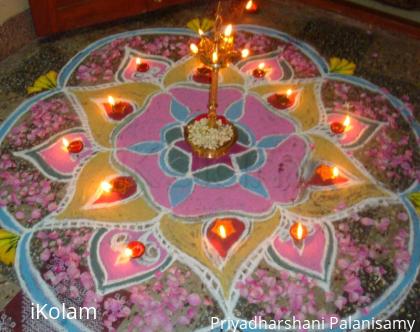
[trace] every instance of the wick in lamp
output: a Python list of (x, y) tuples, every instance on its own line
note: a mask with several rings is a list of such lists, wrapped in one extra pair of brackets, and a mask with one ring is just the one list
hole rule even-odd
[[(203, 65), (211, 70), (210, 79), (210, 90), (207, 114), (202, 114), (190, 121), (184, 128), (185, 141), (189, 144), (193, 152), (200, 157), (209, 159), (218, 158), (226, 154), (236, 142), (238, 136), (237, 131), (233, 124), (224, 117), (217, 115), (217, 105), (219, 82), (219, 71), (227, 66), (233, 61), (249, 56), (249, 50), (246, 49), (239, 51), (234, 48), (233, 26), (231, 24), (227, 25), (223, 33), (221, 31), (222, 22), (221, 11), (221, 1), (219, 1), (217, 8), (214, 29), (212, 36), (205, 35), (202, 31), (199, 31), (200, 40), (198, 44), (191, 44), (190, 49), (193, 54), (199, 58)], [(227, 135), (213, 144), (205, 145), (199, 143), (208, 139), (200, 134), (204, 132), (216, 132), (218, 134), (223, 131)], [(214, 137), (219, 135), (208, 135)]]

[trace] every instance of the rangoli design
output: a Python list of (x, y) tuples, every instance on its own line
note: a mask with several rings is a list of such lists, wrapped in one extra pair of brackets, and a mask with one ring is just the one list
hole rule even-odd
[[(406, 196), (419, 190), (415, 162), (417, 156), (418, 126), (404, 103), (387, 92), (360, 78), (330, 72), (326, 63), (312, 48), (278, 31), (254, 26), (238, 26), (235, 41), (238, 46), (251, 45), (251, 56), (222, 70), (218, 111), (238, 128), (238, 141), (228, 154), (218, 159), (209, 160), (196, 157), (184, 140), (183, 128), (194, 116), (207, 110), (208, 81), (196, 72), (198, 60), (189, 55), (188, 44), (198, 38), (192, 31), (181, 29), (147, 29), (119, 34), (96, 42), (74, 57), (60, 72), (56, 89), (38, 94), (25, 102), (2, 125), (0, 215), (3, 227), (21, 236), (17, 251), (16, 269), (22, 288), (32, 302), (52, 306), (71, 305), (97, 307), (100, 317), (96, 322), (61, 319), (50, 322), (54, 328), (63, 327), (69, 331), (131, 330), (136, 331), (209, 331), (210, 316), (248, 321), (258, 315), (265, 319), (281, 319), (296, 316), (302, 319), (319, 319), (327, 317), (387, 317), (399, 306), (416, 277), (420, 256), (418, 216)], [(139, 259), (126, 259), (123, 249), (131, 240), (145, 243), (146, 253)], [(300, 246), (290, 238), (289, 228), (297, 220), (307, 225), (308, 235)], [(330, 124), (347, 116), (351, 117), (349, 128), (341, 136), (331, 133)], [(282, 108), (272, 101), (274, 93), (293, 90), (293, 102)], [(251, 73), (261, 62), (265, 63), (266, 76), (256, 78)], [(339, 175), (332, 180), (325, 178), (323, 168), (338, 168)], [(398, 142), (392, 141), (393, 133), (403, 128), (407, 134)], [(120, 104), (116, 114), (107, 102), (110, 95)], [(138, 56), (149, 65), (145, 70), (136, 70)], [(104, 181), (117, 189), (107, 194)], [(77, 152), (69, 153), (69, 141)]]

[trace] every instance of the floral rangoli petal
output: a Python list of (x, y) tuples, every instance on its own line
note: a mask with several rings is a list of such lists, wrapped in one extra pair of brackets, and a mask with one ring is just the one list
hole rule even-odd
[[(355, 149), (366, 143), (374, 134), (379, 127), (381, 123), (363, 118), (353, 116), (349, 116), (350, 124), (338, 138), (339, 143), (346, 149)], [(327, 121), (330, 126), (334, 123), (341, 123), (345, 122), (346, 116), (349, 114), (337, 113), (329, 113), (327, 119)]]
[[(45, 143), (30, 150), (20, 152), (20, 153), (32, 159), (50, 176), (59, 179), (66, 179), (70, 178), (79, 165), (93, 153), (92, 145), (85, 133), (75, 130), (68, 132), (63, 132), (61, 135), (55, 136), (50, 140)], [(82, 150), (77, 153), (71, 153), (66, 145), (66, 144), (81, 141)]]
[[(87, 90), (75, 88), (71, 89), (71, 93), (75, 96), (79, 104), (86, 116), (93, 136), (97, 143), (105, 147), (111, 147), (110, 135), (117, 126), (119, 122), (111, 122), (105, 117), (101, 108), (107, 101), (107, 96), (112, 96), (117, 100), (120, 98), (125, 101), (129, 101), (135, 105), (139, 109), (144, 105), (153, 93), (157, 92), (160, 88), (154, 84), (148, 83), (127, 83), (116, 87), (102, 88), (98, 88), (94, 90)], [(101, 103), (96, 101), (103, 101)]]
[(301, 89), (298, 103), (296, 107), (289, 115), (297, 120), (302, 130), (306, 131), (318, 125), (321, 119), (321, 115), (317, 101), (315, 90), (319, 84), (315, 83), (307, 83), (298, 86), (287, 84), (272, 84), (259, 86), (251, 89), (251, 91), (257, 93), (263, 98), (273, 94), (274, 93), (285, 93), (289, 89), (295, 91)]
[[(172, 258), (153, 233), (149, 231), (141, 232), (142, 231), (123, 230), (113, 229), (115, 230), (100, 229), (94, 235), (91, 242), (90, 259), (90, 263), (98, 292), (104, 294), (126, 287), (129, 285), (135, 285), (154, 277), (157, 271), (161, 272), (171, 264)], [(134, 258), (126, 257), (125, 251), (127, 244), (132, 241), (140, 241), (145, 244), (146, 251), (144, 255), (139, 258)]]
[(152, 219), (157, 215), (155, 211), (141, 194), (134, 199), (130, 200), (124, 200), (120, 203), (116, 202), (106, 204), (102, 202), (97, 209), (91, 204), (98, 200), (98, 189), (100, 190), (102, 182), (116, 177), (121, 175), (119, 171), (110, 165), (111, 156), (108, 152), (99, 153), (88, 162), (80, 174), (76, 185), (76, 189), (69, 202), (56, 218), (60, 220), (69, 219), (89, 219), (113, 222), (131, 222), (148, 221)]
[(254, 225), (245, 239), (243, 239), (240, 245), (235, 252), (223, 266), (221, 271), (208, 256), (201, 244), (204, 236), (203, 231), (203, 225), (201, 221), (191, 222), (186, 222), (166, 216), (161, 220), (160, 227), (163, 235), (172, 245), (183, 253), (193, 258), (212, 272), (219, 281), (222, 287), (224, 296), (227, 298), (232, 290), (232, 281), (239, 268), (243, 265), (245, 260), (262, 241), (271, 235), (279, 223), (280, 214), (277, 210), (271, 217), (263, 220), (258, 220)]
[[(143, 54), (129, 48), (125, 48), (126, 53), (119, 70), (116, 75), (121, 82), (152, 82), (159, 83), (159, 82), (170, 67), (172, 63), (167, 58)], [(136, 63), (140, 60), (140, 64)]]
[(329, 224), (323, 226), (315, 224), (311, 233), (303, 241), (303, 245), (302, 249), (297, 248), (290, 237), (285, 241), (278, 235), (273, 238), (272, 243), (268, 250), (268, 256), (272, 262), (288, 270), (303, 273), (320, 280), (328, 284), (330, 278), (331, 268), (334, 262), (331, 260), (335, 258), (335, 243), (333, 233)]

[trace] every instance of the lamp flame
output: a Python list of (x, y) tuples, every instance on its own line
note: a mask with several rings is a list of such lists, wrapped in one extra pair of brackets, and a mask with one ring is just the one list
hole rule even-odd
[(106, 192), (110, 192), (112, 189), (112, 185), (107, 181), (102, 181), (100, 186), (101, 186), (102, 191)]
[(242, 58), (246, 58), (248, 57), (250, 52), (249, 49), (243, 49), (241, 52), (241, 54)]
[(198, 31), (198, 32), (201, 37), (204, 33), (204, 31), (203, 30), (199, 28)]
[(253, 5), (253, 1), (251, 0), (249, 0), (246, 4), (245, 8), (246, 10), (250, 10), (251, 9)]
[(197, 54), (199, 50), (196, 44), (192, 43), (191, 45), (190, 43), (190, 49), (192, 53)]
[(226, 228), (225, 229), (224, 225), (220, 225), (218, 231), (219, 236), (223, 239), (226, 239), (227, 235)]
[(292, 93), (292, 89), (288, 89), (286, 92), (286, 96), (289, 97), (290, 97)]
[(212, 55), (212, 61), (215, 65), (217, 63), (218, 59), (218, 55), (217, 51), (214, 51)]
[(232, 24), (228, 24), (230, 25), (227, 25), (225, 29), (224, 34), (226, 37), (230, 37), (230, 36), (232, 33), (233, 28)]
[(297, 240), (302, 240), (303, 236), (303, 228), (301, 223), (298, 223), (296, 233)]
[(63, 146), (67, 149), (69, 145), (69, 141), (65, 138), (62, 139)]
[(115, 106), (115, 101), (113, 97), (112, 96), (108, 96), (108, 102), (111, 106)]
[(140, 65), (142, 61), (140, 57), (137, 57), (136, 60), (136, 65)]
[(132, 257), (133, 253), (133, 250), (129, 248), (125, 248), (124, 251), (124, 255), (127, 257)]
[(334, 179), (338, 177), (339, 175), (339, 171), (338, 167), (334, 166), (332, 172), (332, 178)]
[(351, 123), (350, 116), (349, 117), (348, 114), (343, 122), (343, 126), (344, 126), (346, 130), (350, 127), (350, 121)]
[(264, 70), (265, 66), (265, 63), (263, 62), (258, 65), (258, 69), (263, 70)]

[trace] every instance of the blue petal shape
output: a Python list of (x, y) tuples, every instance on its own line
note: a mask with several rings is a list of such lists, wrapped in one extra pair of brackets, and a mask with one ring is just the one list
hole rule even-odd
[(243, 109), (244, 105), (243, 104), (243, 100), (239, 100), (229, 107), (230, 108), (226, 111), (225, 115), (230, 121), (234, 121), (239, 119), (243, 113)]
[(154, 154), (159, 152), (164, 149), (165, 145), (159, 141), (148, 141), (150, 142), (145, 142), (138, 144), (129, 147), (129, 150), (142, 154)]
[(286, 137), (284, 136), (267, 136), (263, 138), (257, 143), (257, 147), (262, 148), (274, 148), (278, 146)]
[(194, 187), (194, 183), (192, 179), (190, 178), (184, 178), (178, 180), (174, 183), (171, 186), (169, 190), (169, 199), (172, 207), (174, 207), (178, 205), (184, 201), (190, 196), (192, 192)]
[(240, 177), (239, 181), (240, 185), (244, 188), (248, 190), (265, 198), (269, 198), (269, 195), (263, 183), (258, 179), (252, 176), (245, 174), (244, 174)]
[(189, 116), (189, 112), (188, 108), (187, 108), (174, 99), (173, 98), (171, 105), (171, 113), (174, 118), (179, 121), (185, 121), (188, 116)]

